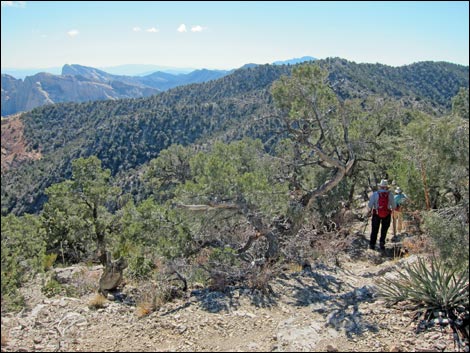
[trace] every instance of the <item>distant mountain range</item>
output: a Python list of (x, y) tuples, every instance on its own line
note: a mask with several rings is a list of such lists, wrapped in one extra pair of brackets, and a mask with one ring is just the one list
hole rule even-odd
[[(96, 67), (98, 69), (114, 75), (141, 76), (149, 75), (158, 71), (176, 75), (181, 74), (186, 74), (198, 70), (195, 68), (183, 68), (157, 65), (147, 64), (127, 64), (125, 65), (103, 67)], [(60, 75), (62, 72), (62, 67), (50, 67), (48, 68), (35, 68), (27, 69), (5, 68), (1, 68), (1, 73), (12, 76), (17, 79), (23, 79), (27, 76), (32, 76), (38, 73), (44, 72), (56, 75)], [(300, 63), (306, 61), (317, 60), (310, 56), (303, 56), (305, 57), (291, 59), (283, 61), (276, 61), (272, 63), (273, 65), (294, 64)], [(257, 64), (246, 64), (249, 65), (259, 65)]]
[[(153, 73), (157, 71), (161, 71), (173, 74), (185, 74), (197, 70), (194, 68), (180, 68), (147, 64), (130, 64), (126, 65), (122, 65), (105, 67), (99, 67), (97, 68), (108, 73), (116, 75), (139, 76), (144, 76)], [(61, 75), (63, 67), (51, 67), (47, 68), (35, 68), (27, 69), (5, 68), (1, 68), (1, 73), (15, 77), (17, 79), (23, 79), (28, 76), (32, 76), (38, 73), (44, 72), (56, 75)]]
[(316, 60), (316, 58), (309, 56), (304, 56), (300, 58), (296, 58), (283, 61), (276, 61), (271, 64), (275, 65), (293, 65), (298, 64), (303, 62), (312, 61)]
[(95, 68), (78, 65), (64, 65), (61, 76), (47, 73), (39, 73), (32, 76), (27, 76), (24, 80), (18, 79), (6, 74), (1, 74), (1, 115), (5, 116), (32, 109), (43, 105), (64, 102), (81, 102), (112, 99), (147, 97), (180, 85), (205, 82), (225, 76), (230, 71), (216, 70), (196, 70), (186, 74), (173, 74), (162, 72), (155, 72), (146, 76), (135, 76), (113, 75)]
[[(7, 73), (1, 73), (1, 115), (5, 116), (32, 109), (44, 105), (65, 102), (82, 102), (100, 100), (128, 98), (138, 98), (147, 97), (178, 86), (196, 83), (201, 83), (220, 78), (235, 70), (215, 70), (201, 69), (187, 72), (188, 69), (165, 68), (173, 72), (163, 71), (151, 71), (160, 66), (152, 65), (124, 65), (112, 68), (114, 72), (151, 72), (144, 75), (136, 75), (132, 76), (120, 74), (113, 74), (96, 68), (78, 65), (66, 65), (62, 67), (61, 75), (42, 72), (19, 79)], [(306, 56), (301, 58), (297, 58), (284, 61), (275, 61), (273, 65), (297, 64), (306, 61), (316, 60), (312, 57)], [(258, 66), (256, 64), (245, 64), (242, 68)], [(10, 73), (13, 70), (5, 70)]]

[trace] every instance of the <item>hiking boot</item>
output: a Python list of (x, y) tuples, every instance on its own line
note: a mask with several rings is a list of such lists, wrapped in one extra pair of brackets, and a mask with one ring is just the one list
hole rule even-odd
[(371, 250), (375, 250), (375, 245), (369, 245), (369, 249)]
[(385, 245), (384, 244), (380, 244), (380, 250), (383, 250), (381, 251), (385, 250)]

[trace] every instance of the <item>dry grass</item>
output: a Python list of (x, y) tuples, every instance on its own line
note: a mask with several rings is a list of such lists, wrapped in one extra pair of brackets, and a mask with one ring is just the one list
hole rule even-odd
[(253, 272), (248, 275), (248, 285), (251, 289), (258, 290), (267, 294), (273, 291), (272, 290), (270, 284), (271, 280), (276, 276), (277, 271), (273, 268), (267, 266), (258, 271)]
[(91, 309), (96, 309), (103, 308), (107, 302), (107, 298), (106, 298), (101, 294), (97, 294), (91, 298), (88, 304), (88, 307)]
[(298, 263), (291, 262), (287, 264), (287, 269), (288, 273), (297, 273), (301, 271), (302, 271), (302, 265)]
[(150, 302), (145, 302), (145, 301), (137, 304), (135, 312), (136, 316), (140, 318), (148, 315), (154, 311), (155, 309), (154, 305)]
[(207, 265), (209, 261), (210, 256), (213, 251), (212, 249), (204, 248), (196, 255), (194, 259), (194, 263), (197, 265)]
[(209, 282), (209, 286), (210, 290), (215, 291), (219, 291), (223, 292), (230, 285), (230, 281), (228, 278), (228, 274), (223, 272), (212, 273)]
[(1, 345), (2, 347), (7, 345), (8, 343), (8, 339), (7, 335), (2, 332), (1, 337)]
[(427, 254), (432, 252), (432, 245), (431, 241), (428, 237), (424, 236), (414, 236), (416, 237), (406, 238), (403, 241), (403, 247), (409, 255), (410, 254)]

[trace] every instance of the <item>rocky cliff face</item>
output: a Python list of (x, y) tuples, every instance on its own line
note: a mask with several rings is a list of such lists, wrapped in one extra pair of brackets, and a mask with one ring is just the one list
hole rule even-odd
[(102, 77), (94, 79), (78, 75), (54, 75), (46, 73), (40, 73), (33, 76), (28, 76), (24, 80), (16, 79), (11, 76), (2, 74), (1, 79), (1, 115), (4, 116), (13, 114), (17, 112), (27, 111), (39, 106), (63, 102), (81, 102), (97, 100), (128, 98), (137, 98), (144, 97), (159, 93), (160, 90), (146, 86), (117, 81), (106, 80)]
[(19, 89), (22, 85), (22, 80), (15, 79), (15, 78), (9, 75), (1, 74), (1, 114), (2, 116), (6, 115), (10, 115), (16, 112), (16, 98)]
[(55, 75), (47, 73), (42, 73), (25, 77), (24, 81), (5, 74), (1, 75), (1, 85), (2, 89), (1, 102), (2, 107), (1, 112), (2, 116), (10, 115), (18, 112), (27, 111), (39, 106), (62, 102), (80, 102), (111, 99), (147, 97), (177, 86), (195, 83), (200, 83), (216, 79), (227, 75), (231, 71), (215, 70), (196, 70), (188, 74), (175, 75), (162, 72), (156, 72), (143, 77), (135, 76), (113, 75), (95, 68), (78, 65), (64, 65), (62, 69), (62, 75)]

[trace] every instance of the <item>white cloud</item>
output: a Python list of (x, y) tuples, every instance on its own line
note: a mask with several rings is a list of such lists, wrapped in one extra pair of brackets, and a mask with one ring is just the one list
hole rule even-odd
[(25, 8), (26, 4), (26, 1), (1, 1), (1, 7), (14, 7)]
[(141, 28), (139, 27), (133, 27), (132, 31), (133, 30), (135, 32), (140, 32), (141, 30)]
[(186, 32), (187, 32), (186, 26), (185, 24), (181, 24), (178, 28), (177, 31), (181, 33)]
[(192, 32), (201, 32), (203, 31), (203, 27), (199, 26), (201, 25), (195, 25), (197, 26), (192, 26), (191, 29)]
[(68, 31), (67, 33), (70, 37), (74, 37), (78, 35), (79, 33), (79, 31), (75, 29)]
[(156, 33), (160, 31), (154, 27), (150, 28), (149, 28), (145, 31), (152, 33)]

